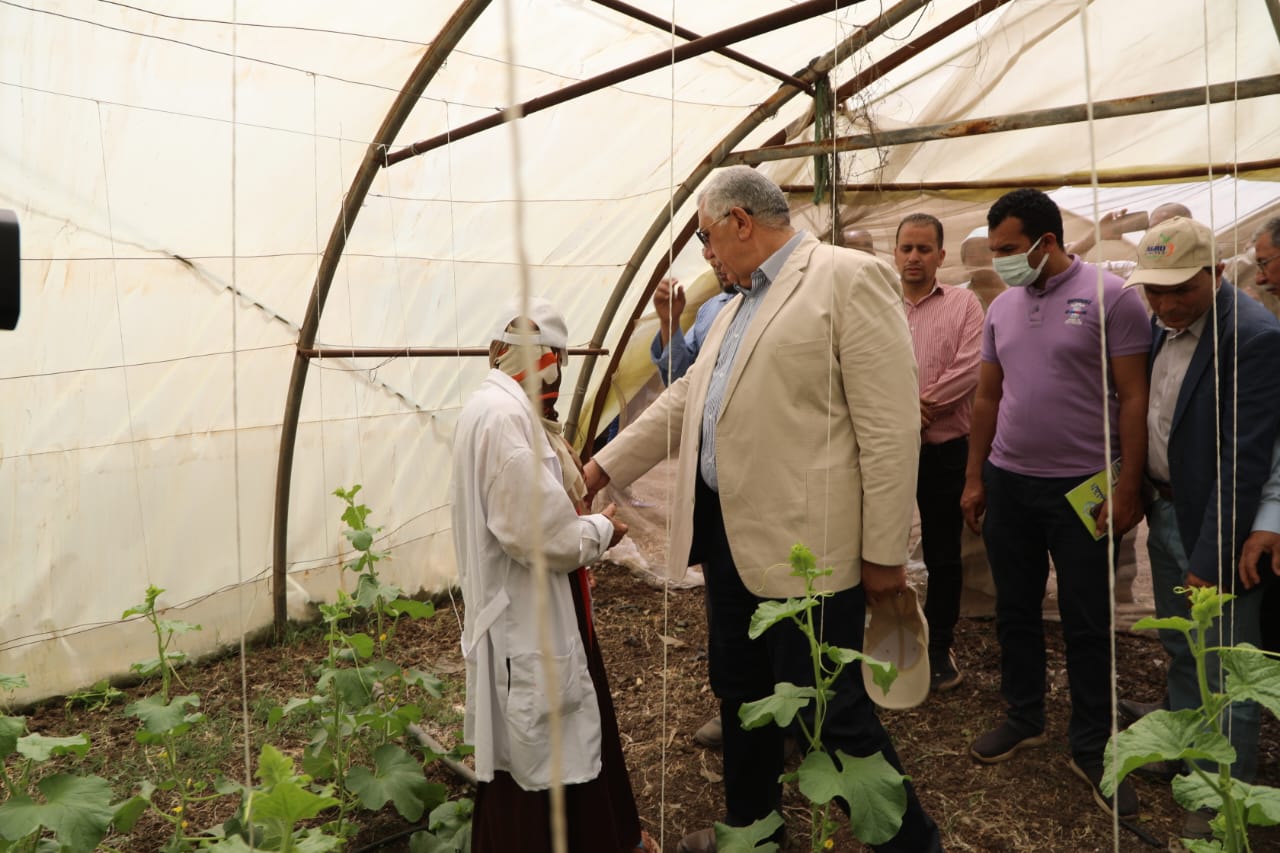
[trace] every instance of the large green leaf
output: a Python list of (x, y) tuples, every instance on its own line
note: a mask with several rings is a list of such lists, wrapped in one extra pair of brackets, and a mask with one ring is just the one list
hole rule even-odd
[(779, 849), (777, 842), (767, 841), (783, 824), (783, 820), (776, 811), (746, 827), (730, 827), (721, 823), (714, 823), (717, 846), (719, 853), (776, 853)]
[(119, 832), (124, 833), (130, 832), (138, 819), (144, 814), (150, 805), (150, 798), (142, 796), (135, 796), (113, 806), (112, 826)]
[(181, 735), (190, 729), (193, 724), (204, 718), (202, 713), (188, 713), (188, 709), (194, 709), (200, 707), (200, 697), (196, 695), (187, 695), (175, 697), (172, 701), (166, 704), (160, 695), (154, 695), (135, 702), (125, 708), (126, 715), (135, 717), (142, 721), (146, 733), (153, 735)]
[(1236, 758), (1236, 752), (1226, 737), (1205, 729), (1201, 714), (1195, 708), (1178, 711), (1155, 711), (1137, 721), (1127, 729), (1116, 734), (1107, 745), (1104, 756), (1104, 770), (1101, 785), (1105, 794), (1109, 795), (1113, 792), (1114, 782), (1112, 767), (1118, 762), (1118, 778), (1123, 779), (1139, 767), (1158, 761), (1208, 761), (1230, 765)]
[(360, 659), (366, 659), (373, 655), (374, 647), (374, 639), (367, 634), (362, 632), (346, 635), (346, 643)]
[(466, 798), (443, 803), (431, 812), (427, 823), (429, 831), (415, 833), (410, 837), (409, 848), (410, 853), (465, 853), (470, 849), (471, 823), (474, 803)]
[(82, 757), (90, 750), (90, 742), (88, 736), (84, 734), (67, 737), (53, 737), (37, 734), (28, 734), (17, 741), (17, 752), (29, 759), (39, 762), (43, 762), (54, 756), (73, 754)]
[(356, 550), (367, 551), (371, 547), (373, 539), (372, 532), (367, 529), (358, 530), (348, 529), (343, 532)]
[(748, 635), (751, 639), (757, 639), (768, 629), (778, 622), (797, 616), (815, 607), (819, 602), (815, 599), (808, 598), (800, 599), (793, 598), (782, 601), (765, 601), (759, 604), (752, 616), (749, 628)]
[(0, 716), (0, 759), (5, 758), (16, 750), (18, 738), (22, 737), (26, 731), (26, 718), (18, 716)]
[(28, 686), (28, 681), (25, 675), (19, 674), (0, 673), (0, 691), (14, 691)]
[(327, 691), (331, 682), (343, 703), (350, 707), (363, 707), (371, 701), (373, 685), (378, 676), (377, 672), (366, 666), (356, 668), (327, 668), (322, 671), (317, 683), (317, 688), (322, 691)]
[(1168, 617), (1164, 618), (1146, 617), (1133, 624), (1133, 630), (1172, 630), (1181, 632), (1190, 630), (1194, 625), (1192, 621), (1183, 617)]
[(742, 704), (739, 710), (739, 717), (744, 729), (754, 729), (773, 722), (782, 727), (789, 726), (796, 714), (818, 695), (816, 688), (798, 686), (789, 682), (780, 682), (775, 685), (773, 694), (762, 699)]
[(404, 669), (403, 676), (406, 685), (417, 686), (434, 698), (440, 698), (443, 692), (444, 684), (439, 678), (416, 668)]
[(431, 602), (420, 602), (413, 599), (401, 597), (388, 604), (388, 610), (394, 615), (405, 615), (412, 619), (425, 619), (434, 616), (435, 608)]
[(298, 781), (293, 762), (270, 744), (266, 744), (261, 748), (257, 769), (254, 774), (261, 782), (264, 787), (269, 788), (280, 783)]
[(806, 756), (798, 771), (798, 788), (812, 802), (825, 804), (835, 797), (840, 797), (850, 806), (850, 824), (854, 835), (864, 842), (873, 845), (885, 843), (899, 832), (907, 803), (904, 777), (879, 753), (864, 757), (854, 757), (837, 750), (838, 765), (826, 752), (813, 752)]
[(280, 836), (291, 834), (293, 828), (298, 822), (315, 817), (325, 810), (339, 805), (339, 801), (332, 797), (318, 795), (306, 789), (299, 782), (289, 781), (275, 784), (267, 794), (259, 792), (252, 797), (249, 817), (252, 822), (261, 822), (267, 824)]
[[(1257, 826), (1271, 826), (1280, 824), (1280, 789), (1267, 786), (1247, 784), (1233, 779), (1231, 783), (1231, 798), (1244, 804), (1246, 823)], [(1175, 777), (1172, 783), (1172, 790), (1176, 801), (1188, 810), (1207, 808), (1218, 812), (1222, 807), (1222, 799), (1209, 780), (1196, 773)]]
[(373, 772), (363, 767), (355, 767), (347, 774), (346, 787), (359, 797), (362, 806), (373, 811), (381, 809), (388, 801), (393, 802), (400, 815), (410, 821), (419, 821), (426, 808), (433, 808), (444, 800), (447, 794), (443, 786), (428, 782), (424, 776), (421, 764), (401, 748), (393, 744), (382, 744), (373, 754), (375, 768)]
[(55, 774), (39, 781), (38, 788), (46, 800), (43, 804), (24, 796), (14, 796), (0, 806), (0, 836), (12, 840), (20, 839), (42, 826), (53, 832), (61, 845), (70, 853), (90, 853), (107, 833), (114, 815), (111, 805), (111, 788), (105, 780), (95, 776), (75, 776), (67, 774)]
[(1227, 673), (1226, 682), (1226, 692), (1233, 701), (1253, 700), (1267, 708), (1272, 714), (1280, 715), (1280, 663), (1249, 644), (1243, 643), (1230, 650), (1223, 650), (1219, 654)]
[(159, 620), (158, 625), (161, 630), (169, 632), (173, 634), (183, 634), (202, 630), (202, 626), (198, 624), (187, 622), (183, 620)]

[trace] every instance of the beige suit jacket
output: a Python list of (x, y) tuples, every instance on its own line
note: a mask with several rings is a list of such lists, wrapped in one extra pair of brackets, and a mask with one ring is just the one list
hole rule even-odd
[[(803, 595), (803, 579), (791, 577), (788, 558), (793, 543), (804, 543), (832, 573), (818, 588), (838, 591), (860, 584), (862, 559), (892, 565), (904, 563), (914, 507), (919, 447), (920, 420), (915, 361), (897, 276), (887, 264), (866, 254), (821, 243), (806, 234), (773, 281), (739, 348), (716, 427), (716, 471), (725, 526), (734, 561), (747, 588), (763, 598)], [(628, 485), (672, 452), (681, 450), (672, 505), (668, 560), (671, 577), (684, 575), (691, 545), (702, 414), (715, 359), (726, 331), (743, 301), (740, 296), (721, 310), (693, 367), (594, 458), (617, 485)]]

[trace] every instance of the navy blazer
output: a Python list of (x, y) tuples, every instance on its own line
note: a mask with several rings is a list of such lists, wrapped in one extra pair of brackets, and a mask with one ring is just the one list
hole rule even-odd
[[(1215, 390), (1213, 329), (1207, 322), (1181, 385), (1172, 419), (1168, 450), (1172, 490), (1180, 536), (1189, 560), (1190, 573), (1229, 590), (1237, 559), (1259, 506), (1261, 490), (1270, 472), (1270, 458), (1280, 424), (1280, 321), (1250, 296), (1223, 282), (1214, 300), (1218, 334), (1218, 382)], [(1168, 333), (1153, 322), (1152, 364)], [(1218, 549), (1219, 529), (1222, 535), (1222, 549)]]

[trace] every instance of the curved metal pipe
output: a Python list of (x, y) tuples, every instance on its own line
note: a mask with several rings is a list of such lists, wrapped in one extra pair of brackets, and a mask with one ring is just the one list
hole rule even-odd
[[(1011, 0), (978, 0), (974, 4), (953, 16), (898, 50), (890, 54), (839, 86), (835, 95), (837, 101), (845, 100), (930, 46), (1006, 4)], [(596, 434), (613, 376), (628, 346), (633, 329), (661, 278), (667, 272), (670, 256), (665, 255), (660, 258), (650, 279), (632, 312), (628, 325), (623, 329), (599, 388), (596, 392), (584, 435), (583, 460), (589, 458), (591, 448), (588, 439)], [(680, 253), (696, 226), (696, 213), (675, 238), (671, 257)], [(787, 132), (784, 128), (768, 139), (763, 146), (785, 144)], [(571, 408), (570, 428), (567, 435), (573, 436), (577, 426), (577, 411)], [(800, 119), (802, 124), (812, 123), (812, 108)]]
[(491, 0), (463, 0), (425, 52), (392, 105), (372, 141), (345, 197), (324, 252), (300, 333), (286, 398), (277, 468), (273, 528), (272, 594), (274, 625), (278, 637), (283, 631), (287, 618), (286, 586), (288, 517), (292, 470), (299, 418), (309, 361), (300, 351), (313, 347), (320, 318), (349, 233), (378, 171), (384, 163), (387, 149), (393, 142), (428, 84), (439, 70), (455, 46), (488, 6)]
[[(706, 177), (732, 153), (731, 149), (802, 90), (792, 85), (784, 85), (751, 112), (721, 140), (676, 190), (671, 200), (651, 225), (627, 262), (602, 314), (589, 346), (599, 348), (639, 268), (668, 227), (673, 211), (680, 209)], [(841, 41), (837, 47), (814, 60), (796, 77), (810, 83), (874, 39), (928, 4), (929, 0), (902, 0), (869, 25)], [(580, 372), (566, 421), (565, 434), (572, 441), (576, 441), (579, 415), (596, 361), (596, 356), (587, 356)], [(624, 347), (613, 347), (616, 360)], [(629, 336), (629, 329), (623, 334)]]

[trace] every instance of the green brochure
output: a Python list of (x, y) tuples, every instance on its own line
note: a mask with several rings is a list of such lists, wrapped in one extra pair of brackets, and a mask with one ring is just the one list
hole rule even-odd
[[(1107, 471), (1103, 470), (1081, 483), (1066, 494), (1066, 498), (1094, 540), (1100, 540), (1104, 534), (1098, 534), (1096, 528), (1096, 514), (1106, 498), (1107, 489), (1105, 477)], [(1111, 483), (1113, 488), (1117, 480), (1121, 465), (1120, 460), (1116, 460), (1112, 467)]]

